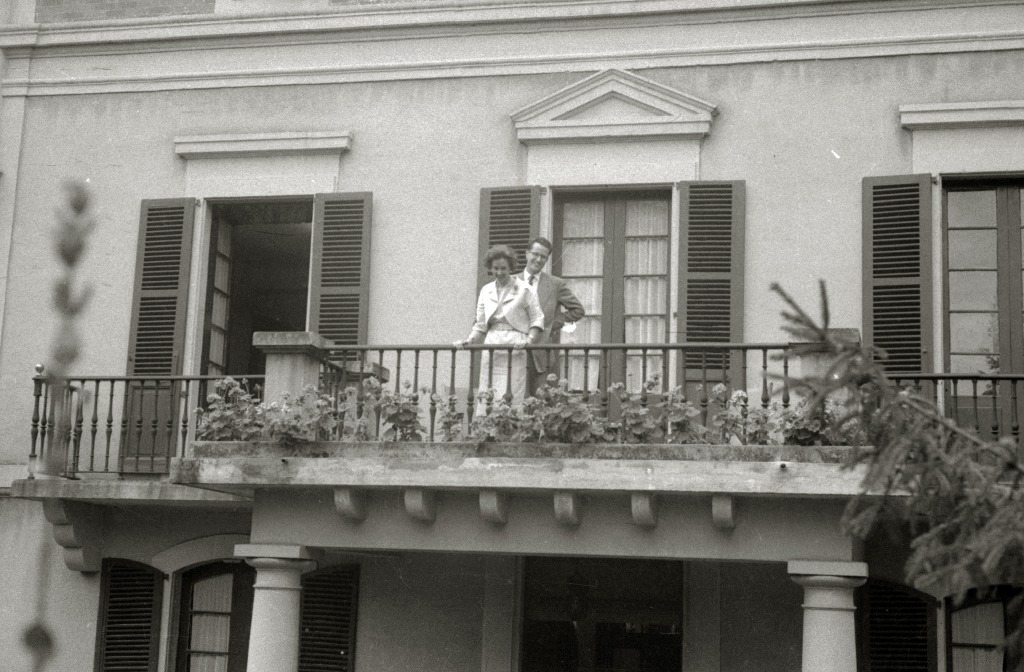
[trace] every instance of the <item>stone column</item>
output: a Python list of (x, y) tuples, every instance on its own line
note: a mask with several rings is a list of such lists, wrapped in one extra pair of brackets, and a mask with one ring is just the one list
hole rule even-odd
[(865, 583), (867, 575), (867, 564), (859, 562), (789, 561), (788, 571), (794, 581), (804, 587), (803, 622), (802, 672), (857, 672), (856, 645), (853, 590)]
[(297, 672), (298, 664), (301, 575), (317, 567), (313, 555), (303, 546), (241, 544), (235, 547), (235, 557), (242, 557), (257, 570), (255, 582), (247, 666), (247, 672)]

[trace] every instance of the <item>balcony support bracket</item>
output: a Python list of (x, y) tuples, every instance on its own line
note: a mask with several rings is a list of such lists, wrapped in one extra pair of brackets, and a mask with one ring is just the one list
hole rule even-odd
[(554, 494), (554, 507), (555, 517), (558, 523), (564, 526), (571, 527), (577, 527), (580, 523), (580, 517), (579, 513), (580, 507), (578, 494), (574, 492), (560, 491)]
[(479, 495), (479, 504), (481, 516), (487, 521), (497, 525), (503, 525), (507, 523), (508, 515), (508, 498), (507, 494), (496, 490), (482, 490)]
[(631, 507), (633, 522), (637, 525), (644, 527), (653, 528), (657, 526), (657, 496), (653, 493), (632, 493), (631, 498)]
[(334, 493), (334, 504), (337, 511), (346, 518), (354, 522), (361, 522), (366, 519), (367, 513), (365, 492), (354, 488), (335, 488)]
[(43, 502), (44, 517), (53, 527), (54, 539), (63, 549), (63, 555), (66, 566), (72, 570), (82, 572), (96, 572), (100, 570), (102, 557), (102, 514), (99, 508), (89, 504), (60, 499), (48, 499)]
[(735, 511), (733, 497), (726, 495), (712, 495), (712, 519), (716, 528), (723, 530), (732, 530), (735, 526)]
[(420, 488), (405, 489), (403, 496), (405, 508), (409, 515), (418, 520), (428, 523), (433, 523), (436, 518), (436, 496), (434, 491)]

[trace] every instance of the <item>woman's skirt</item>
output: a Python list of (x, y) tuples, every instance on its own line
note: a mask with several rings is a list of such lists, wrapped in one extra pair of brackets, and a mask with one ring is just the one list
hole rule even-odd
[[(480, 391), (493, 390), (495, 400), (505, 397), (510, 391), (514, 402), (521, 403), (526, 396), (527, 378), (527, 358), (525, 350), (514, 350), (511, 355), (511, 368), (508, 350), (482, 351), (479, 387)], [(487, 333), (483, 343), (487, 345), (511, 346), (528, 343), (528, 335), (514, 329), (500, 329), (490, 328)]]

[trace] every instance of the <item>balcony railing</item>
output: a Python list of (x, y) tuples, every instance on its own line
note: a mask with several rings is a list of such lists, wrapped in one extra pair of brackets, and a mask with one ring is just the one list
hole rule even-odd
[[(34, 381), (30, 460), (35, 471), (45, 462), (53, 473), (52, 456), (59, 456), (58, 475), (74, 478), (88, 473), (136, 477), (167, 474), (170, 459), (187, 455), (189, 442), (196, 437), (197, 412), (217, 378), (209, 376), (75, 376), (59, 388), (40, 373)], [(791, 401), (786, 376), (820, 372), (821, 366), (808, 356), (794, 357), (792, 343), (724, 344), (720, 343), (528, 346), (559, 352), (559, 376), (572, 394), (605, 418), (616, 419), (618, 401), (608, 388), (616, 382), (653, 409), (668, 390), (679, 389), (700, 412), (699, 422), (706, 425), (717, 402), (738, 390), (743, 420), (752, 408), (789, 407)], [(349, 424), (365, 414), (363, 382), (372, 376), (389, 391), (411, 398), (420, 412), (426, 441), (440, 441), (447, 437), (440, 424), (456, 418), (465, 439), (473, 440), (471, 421), (496, 399), (510, 394), (510, 386), (478, 399), (480, 381), (494, 381), (497, 370), (479, 371), (481, 350), (513, 351), (484, 345), (456, 349), (449, 345), (326, 346), (307, 349), (312, 374), (329, 396), (340, 421), (331, 438), (341, 441)], [(961, 424), (983, 436), (1019, 436), (1024, 375), (980, 375), (922, 374), (899, 376), (897, 383), (915, 386)], [(282, 384), (270, 375), (237, 376), (258, 396), (257, 386), (267, 387), (266, 401), (275, 401)], [(384, 436), (381, 417), (369, 417), (375, 435)], [(745, 429), (738, 434), (740, 440), (747, 438)], [(508, 374), (514, 364), (504, 364)], [(355, 399), (356, 410), (347, 405)]]

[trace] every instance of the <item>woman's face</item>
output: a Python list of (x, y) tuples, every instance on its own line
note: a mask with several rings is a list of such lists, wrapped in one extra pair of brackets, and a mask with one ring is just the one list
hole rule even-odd
[(491, 262), (490, 269), (491, 274), (495, 277), (499, 284), (505, 284), (508, 280), (510, 273), (510, 266), (508, 260), (498, 257)]

